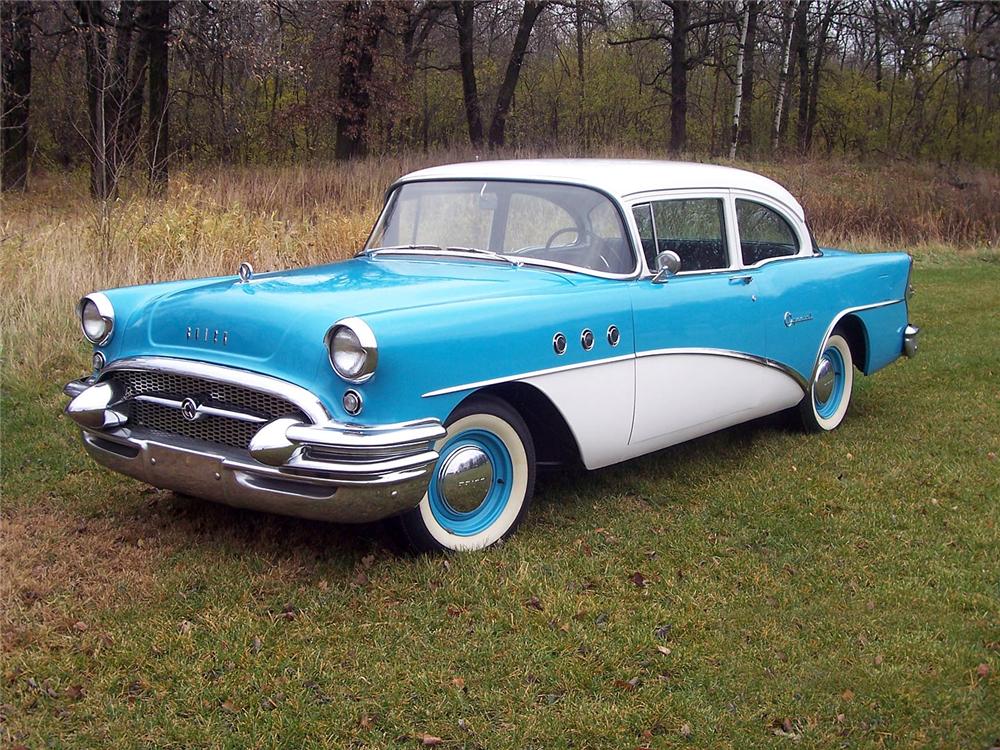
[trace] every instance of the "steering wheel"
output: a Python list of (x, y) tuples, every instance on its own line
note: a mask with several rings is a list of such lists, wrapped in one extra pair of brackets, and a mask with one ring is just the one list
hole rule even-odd
[(558, 229), (549, 237), (545, 244), (544, 249), (551, 249), (552, 246), (555, 239), (560, 236), (571, 232), (577, 235), (577, 244), (582, 243), (588, 234), (587, 230), (572, 226), (571, 226)]

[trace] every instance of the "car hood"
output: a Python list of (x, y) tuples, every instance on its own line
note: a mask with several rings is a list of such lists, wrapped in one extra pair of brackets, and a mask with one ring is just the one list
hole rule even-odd
[[(324, 334), (333, 323), (347, 316), (366, 316), (433, 305), (453, 304), (473, 299), (506, 298), (537, 294), (578, 283), (577, 275), (526, 266), (517, 267), (491, 260), (470, 260), (383, 258), (359, 258), (344, 262), (284, 272), (261, 274), (244, 283), (233, 277), (200, 281), (159, 295), (134, 312), (126, 329), (121, 356), (149, 352), (256, 368), (269, 361), (268, 370), (302, 374), (292, 363), (313, 360), (325, 363)], [(393, 316), (379, 315), (377, 327), (391, 321)]]

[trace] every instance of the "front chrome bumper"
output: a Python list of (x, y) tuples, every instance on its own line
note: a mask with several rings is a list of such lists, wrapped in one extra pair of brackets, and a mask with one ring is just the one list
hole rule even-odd
[(114, 396), (91, 378), (68, 383), (63, 391), (72, 399), (65, 412), (81, 426), (85, 450), (102, 465), (160, 488), (236, 506), (319, 520), (342, 522), (365, 522), (384, 518), (416, 506), (425, 494), (438, 455), (432, 446), (446, 433), (439, 421), (431, 419), (376, 427), (347, 425), (331, 421), (313, 425), (290, 419), (276, 419), (263, 426), (251, 442), (249, 452), (129, 426), (128, 421), (109, 400)]

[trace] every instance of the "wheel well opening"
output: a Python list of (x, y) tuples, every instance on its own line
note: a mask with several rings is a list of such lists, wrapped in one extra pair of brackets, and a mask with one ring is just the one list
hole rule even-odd
[(572, 465), (581, 462), (579, 447), (564, 417), (546, 395), (533, 386), (523, 383), (505, 383), (485, 388), (477, 392), (493, 395), (504, 400), (517, 410), (525, 422), (532, 436), (538, 463), (553, 465)]
[(863, 322), (856, 315), (847, 315), (837, 323), (836, 329), (847, 341), (855, 365), (862, 373), (867, 371), (867, 353), (868, 347), (867, 332)]

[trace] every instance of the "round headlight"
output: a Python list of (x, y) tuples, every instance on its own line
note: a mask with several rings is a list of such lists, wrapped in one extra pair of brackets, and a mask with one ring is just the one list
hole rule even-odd
[(81, 299), (78, 308), (82, 330), (85, 337), (91, 342), (98, 345), (103, 345), (110, 340), (114, 326), (114, 312), (109, 300), (102, 294), (92, 294)]
[(350, 318), (338, 322), (327, 332), (326, 339), (331, 364), (336, 373), (345, 380), (355, 383), (364, 382), (372, 376), (375, 370), (378, 355), (377, 344), (373, 333), (366, 323), (356, 318)]

